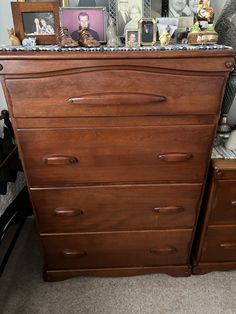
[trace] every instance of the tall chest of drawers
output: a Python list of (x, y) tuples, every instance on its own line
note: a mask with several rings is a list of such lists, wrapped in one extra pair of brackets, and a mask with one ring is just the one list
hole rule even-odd
[(190, 275), (190, 254), (215, 131), (227, 77), (234, 66), (233, 51), (229, 50), (212, 51), (126, 52), (16, 52), (0, 54), (1, 74), (2, 83), (11, 113), (31, 196), (45, 258), (45, 280), (59, 280), (78, 275), (130, 275), (154, 272), (163, 272), (178, 276)]

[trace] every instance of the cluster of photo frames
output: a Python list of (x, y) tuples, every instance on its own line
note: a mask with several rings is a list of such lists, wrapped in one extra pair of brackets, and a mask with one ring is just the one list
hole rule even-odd
[[(89, 28), (95, 38), (102, 43), (106, 43), (106, 29), (110, 17), (116, 26), (118, 37), (125, 38), (127, 46), (144, 45), (152, 45), (156, 42), (157, 23), (158, 19), (169, 16), (171, 2), (179, 0), (61, 0), (47, 1), (29, 0), (24, 2), (12, 2), (11, 4), (15, 31), (20, 40), (29, 37), (34, 37), (39, 45), (49, 44), (57, 44), (56, 33), (59, 26), (66, 27), (72, 35), (78, 28), (78, 18), (81, 14), (86, 15), (89, 20)], [(132, 23), (135, 18), (139, 20), (138, 29), (134, 30)], [(193, 2), (198, 4), (198, 0), (186, 0), (186, 3)]]

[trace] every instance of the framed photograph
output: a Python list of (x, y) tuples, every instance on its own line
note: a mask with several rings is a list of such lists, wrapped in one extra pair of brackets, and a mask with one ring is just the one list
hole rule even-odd
[(157, 31), (157, 27), (155, 19), (152, 19), (144, 18), (139, 21), (140, 40), (140, 44), (143, 46), (151, 46), (155, 44), (156, 42)]
[[(109, 15), (114, 18), (116, 23), (118, 36), (123, 37), (126, 35), (126, 29), (138, 29), (138, 21), (142, 18), (155, 18), (163, 16), (168, 16), (169, 10), (168, 11), (169, 4), (169, 0), (109, 0)], [(115, 7), (113, 6), (115, 1)]]
[(140, 46), (140, 31), (138, 30), (134, 30), (130, 29), (132, 30), (126, 30), (125, 43), (126, 46), (129, 47), (135, 47)]
[(74, 40), (78, 40), (78, 30), (80, 26), (88, 28), (90, 33), (94, 38), (100, 42), (106, 42), (106, 24), (107, 26), (106, 17), (106, 7), (93, 7), (95, 8), (89, 7), (62, 7), (59, 9), (60, 13), (60, 18), (61, 26), (68, 28), (69, 32)]
[(57, 44), (56, 33), (59, 26), (59, 22), (58, 3), (54, 2), (34, 2), (30, 3), (22, 2), (11, 2), (11, 4), (13, 19), (16, 36), (22, 41), (25, 37), (36, 37), (36, 44)]
[(138, 29), (138, 23), (141, 18), (142, 18), (143, 14), (143, 0), (117, 0), (117, 16), (116, 20), (117, 28), (117, 32), (118, 36), (122, 37), (126, 36), (127, 30), (134, 29)]

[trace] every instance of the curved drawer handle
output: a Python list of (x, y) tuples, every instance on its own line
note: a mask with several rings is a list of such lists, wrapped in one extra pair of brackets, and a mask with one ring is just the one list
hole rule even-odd
[(219, 246), (224, 249), (236, 249), (236, 242), (230, 242), (226, 243), (221, 243)]
[(63, 255), (68, 256), (74, 257), (73, 256), (79, 257), (83, 257), (87, 255), (87, 252), (83, 250), (81, 251), (79, 251), (66, 249), (62, 251)]
[(83, 214), (83, 211), (81, 209), (69, 208), (63, 207), (59, 207), (61, 208), (55, 208), (54, 210), (54, 214), (57, 216), (61, 216), (65, 217), (63, 216), (70, 217), (79, 216)]
[(164, 207), (157, 207), (153, 208), (154, 211), (159, 214), (177, 214), (183, 212), (185, 210), (184, 207), (180, 206), (168, 206)]
[(163, 161), (170, 162), (178, 162), (190, 160), (192, 158), (192, 154), (190, 153), (164, 153), (166, 154), (162, 154), (158, 155), (158, 158)]
[(78, 159), (76, 157), (70, 156), (48, 156), (43, 158), (44, 163), (48, 165), (64, 165), (73, 164), (78, 162)]
[(153, 94), (137, 93), (98, 93), (96, 94), (84, 95), (80, 97), (72, 97), (68, 99), (67, 98), (67, 102), (71, 104), (86, 105), (139, 105), (143, 105), (153, 103), (158, 103), (166, 101), (166, 97), (164, 96), (157, 95)]
[(174, 247), (168, 247), (166, 248), (150, 248), (150, 253), (154, 254), (169, 253), (173, 253), (177, 252), (177, 249)]
[(231, 205), (234, 206), (236, 206), (236, 201), (231, 201)]

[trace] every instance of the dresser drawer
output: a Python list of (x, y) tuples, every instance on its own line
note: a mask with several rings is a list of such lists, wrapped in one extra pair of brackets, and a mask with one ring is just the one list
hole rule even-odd
[(184, 181), (191, 180), (202, 180), (205, 174), (209, 152), (210, 141), (213, 135), (214, 126), (200, 126), (147, 127), (101, 128), (49, 129), (19, 130), (18, 134), (29, 180), (30, 186), (53, 185), (59, 186), (77, 184), (88, 184), (100, 182), (130, 182), (160, 180), (180, 180)]
[(217, 262), (236, 261), (236, 226), (209, 226), (208, 229), (203, 250), (201, 262)]
[(78, 232), (136, 230), (150, 230), (180, 227), (192, 227), (195, 222), (199, 199), (201, 194), (201, 185), (195, 184), (190, 185), (180, 184), (179, 185), (171, 184), (169, 185), (138, 185), (86, 187), (55, 189), (31, 190), (32, 199), (36, 210), (41, 233)]
[(119, 68), (94, 70), (77, 70), (78, 73), (67, 73), (67, 75), (56, 75), (49, 77), (33, 77), (22, 79), (7, 79), (6, 84), (11, 96), (13, 107), (13, 112), (15, 117), (39, 117), (112, 116), (129, 116), (175, 114), (216, 114), (219, 110), (221, 95), (225, 80), (223, 76), (205, 76), (191, 75), (186, 73), (176, 74), (160, 73), (150, 68), (135, 68), (134, 70), (119, 66)]
[(46, 264), (48, 269), (86, 268), (113, 267), (145, 266), (164, 265), (177, 265), (186, 264), (188, 260), (192, 231), (188, 230), (174, 231), (171, 230), (167, 231), (153, 231), (131, 232), (99, 233), (64, 235), (55, 235), (41, 236), (46, 255)]
[(224, 181), (218, 180), (216, 182), (216, 186), (215, 197), (213, 201), (211, 212), (211, 215), (209, 223), (212, 224), (231, 224), (235, 223), (236, 225), (236, 180), (228, 180)]

